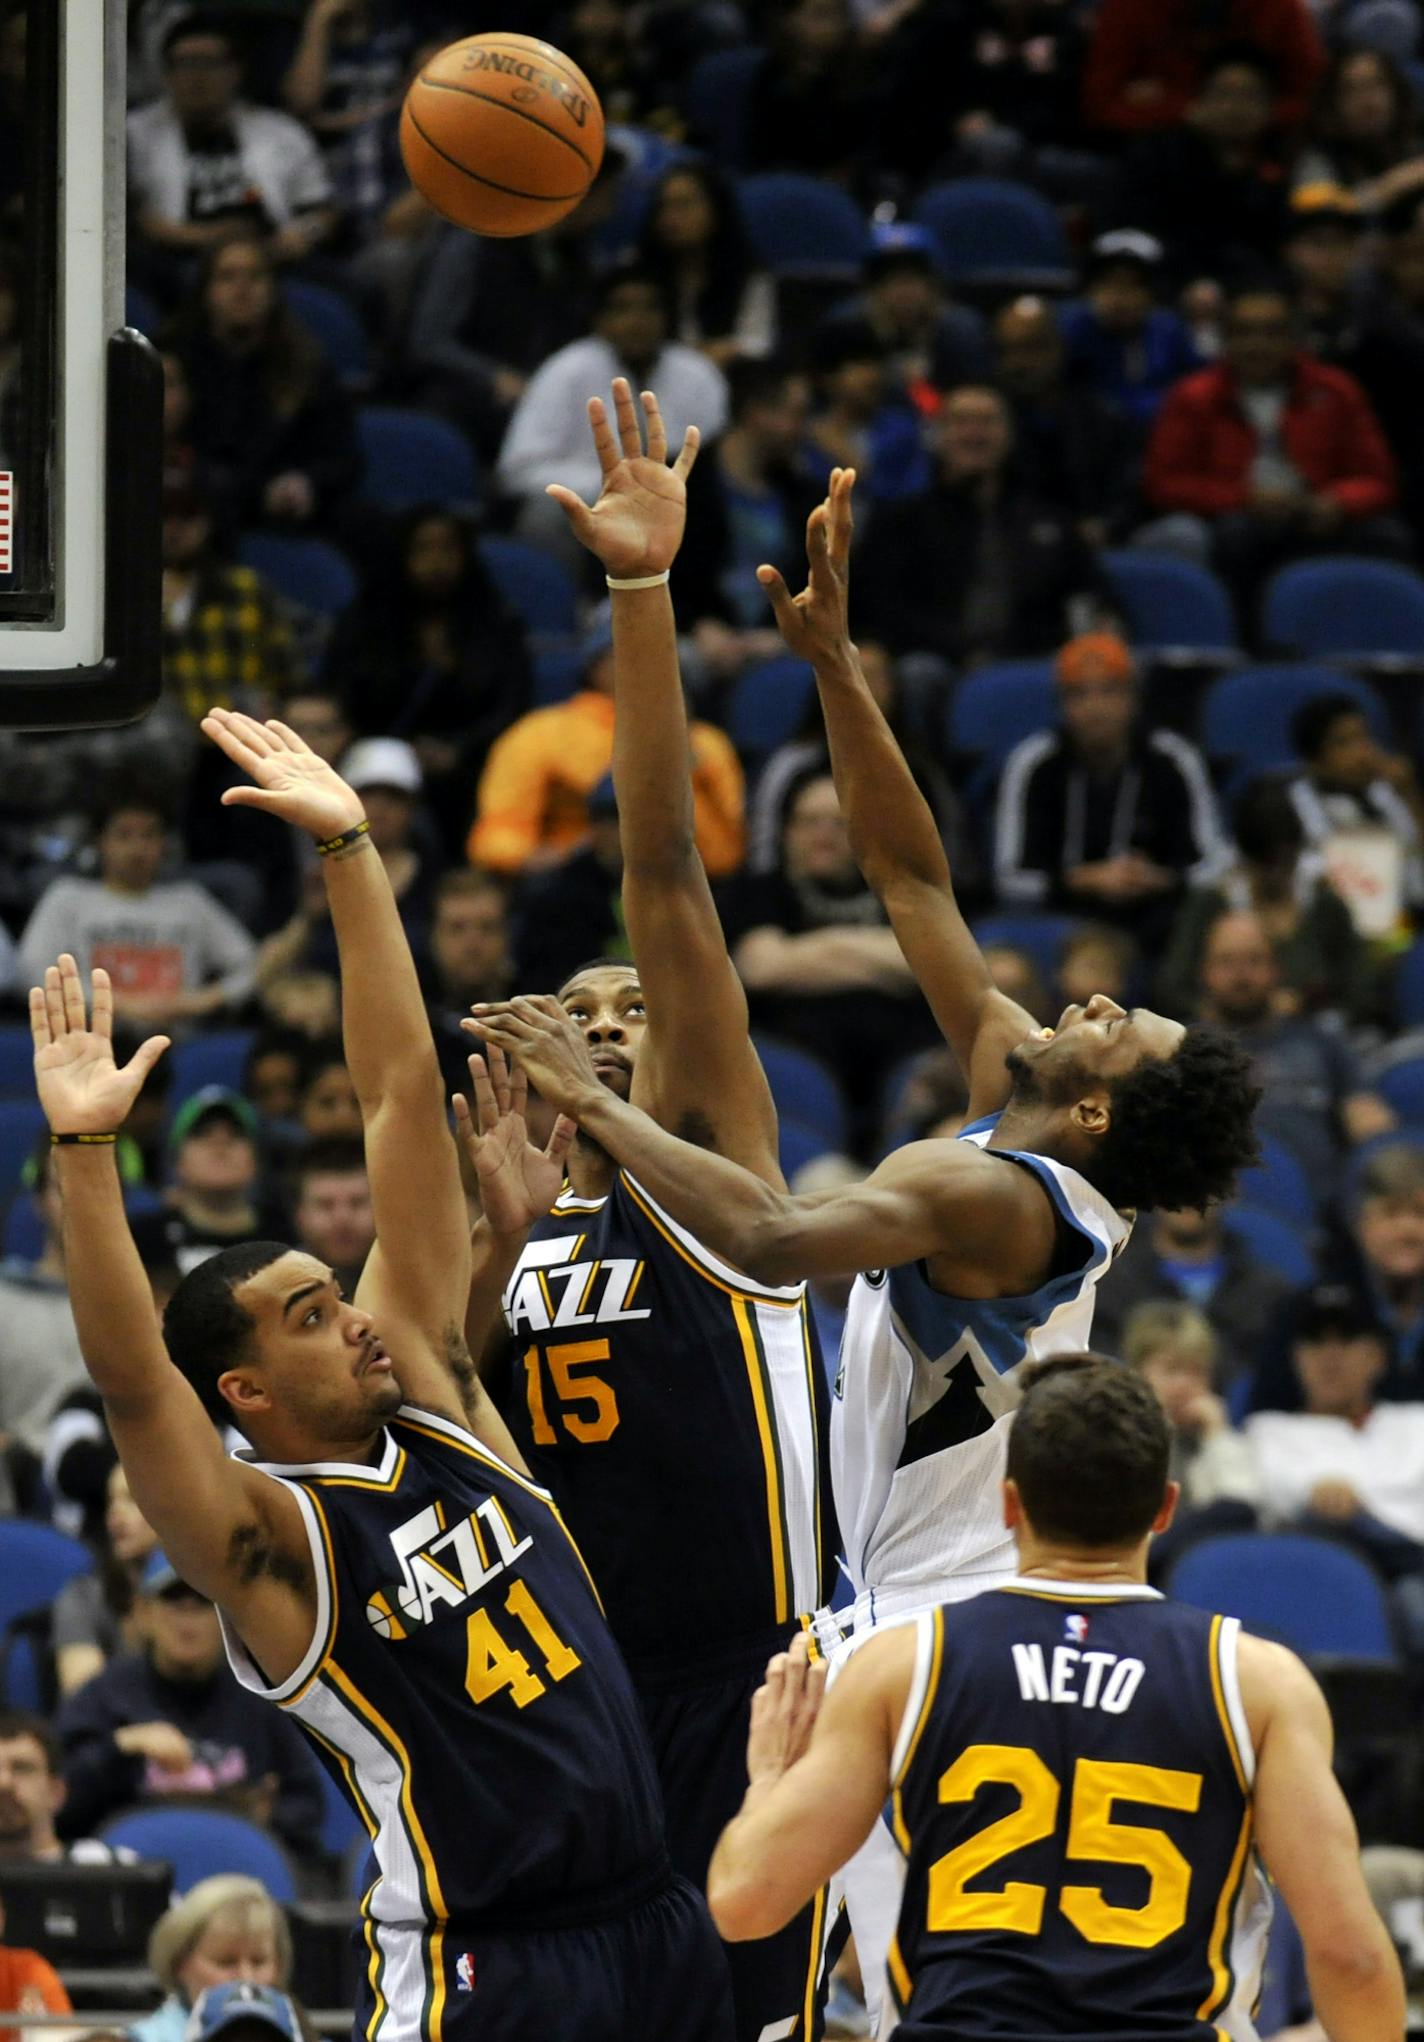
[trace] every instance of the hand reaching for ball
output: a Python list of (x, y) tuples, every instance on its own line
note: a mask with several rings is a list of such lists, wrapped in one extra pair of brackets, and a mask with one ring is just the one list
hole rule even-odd
[(669, 466), (666, 428), (654, 393), (644, 392), (641, 399), (647, 434), (646, 456), (630, 383), (620, 376), (611, 386), (619, 434), (616, 439), (602, 398), (589, 400), (588, 414), (603, 477), (600, 495), (592, 508), (564, 485), (550, 485), (547, 492), (564, 510), (577, 537), (599, 559), (608, 575), (622, 579), (661, 574), (672, 565), (682, 541), (686, 510), (686, 479), (696, 459), (700, 434), (690, 426), (675, 461)]

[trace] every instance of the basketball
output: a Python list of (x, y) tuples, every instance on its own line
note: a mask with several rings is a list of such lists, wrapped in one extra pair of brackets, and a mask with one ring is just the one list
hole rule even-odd
[(407, 174), (429, 204), (452, 223), (482, 235), (505, 238), (532, 234), (559, 221), (581, 201), (598, 171), (604, 151), (604, 118), (597, 96), (582, 71), (551, 45), (529, 36), (488, 32), (452, 44), (430, 59), (410, 86), (401, 112), (400, 143)]

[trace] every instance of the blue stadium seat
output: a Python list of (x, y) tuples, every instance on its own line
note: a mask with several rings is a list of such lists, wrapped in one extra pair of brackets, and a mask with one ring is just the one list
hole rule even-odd
[(781, 1117), (778, 1129), (779, 1159), (783, 1174), (789, 1183), (800, 1169), (831, 1151), (833, 1146), (821, 1131), (789, 1117)]
[(126, 285), (125, 296), (125, 323), (151, 339), (157, 334), (162, 321), (156, 305), (148, 293), (131, 282)]
[(318, 283), (290, 278), (283, 284), (283, 295), (290, 310), (320, 343), (337, 374), (350, 386), (361, 386), (369, 381), (371, 372), (370, 342), (361, 318), (352, 303), (338, 292)]
[(1279, 570), (1268, 583), (1263, 602), (1263, 638), (1273, 646), (1308, 657), (1404, 664), (1424, 657), (1424, 578), (1411, 569), (1392, 562), (1341, 556), (1293, 563)]
[(367, 1838), (367, 1831), (323, 1764), (318, 1766), (322, 1790), (323, 1816), (318, 1838), (321, 1849), (330, 1857), (343, 1858), (353, 1845)]
[(688, 76), (683, 95), (683, 107), (693, 139), (704, 143), (708, 154), (719, 164), (734, 171), (741, 166), (745, 152), (747, 113), (752, 82), (765, 52), (756, 44), (744, 44), (737, 47), (714, 51), (699, 59)]
[(1241, 1241), (1254, 1260), (1285, 1277), (1294, 1286), (1304, 1288), (1315, 1280), (1316, 1264), (1299, 1229), (1278, 1213), (1248, 1203), (1235, 1204), (1222, 1212), (1222, 1222), (1225, 1229)]
[(1048, 201), (1032, 189), (1004, 180), (986, 177), (969, 177), (931, 186), (915, 204), (914, 218), (929, 230), (935, 242), (940, 266), (949, 280), (966, 283), (1067, 290), (1074, 278), (1071, 257), (1058, 214)]
[(814, 693), (814, 676), (809, 664), (788, 655), (777, 657), (748, 669), (737, 681), (730, 696), (726, 728), (739, 753), (758, 760), (798, 734)]
[(254, 1039), (254, 1030), (219, 1030), (180, 1041), (172, 1051), (172, 1095), (175, 1106), (206, 1086), (215, 1085), (232, 1090), (242, 1090), (247, 1059)]
[[(1050, 992), (1056, 979), (1059, 957), (1066, 942), (1082, 925), (1080, 919), (1065, 915), (1027, 912), (999, 914), (980, 919), (973, 926), (973, 934), (980, 947), (1008, 946), (1025, 951), (1033, 960)], [(1041, 1017), (1046, 1022), (1056, 1019), (1056, 1015)]]
[(0, 1026), (0, 1098), (19, 1096), (34, 1099), (34, 1045), (28, 1025)]
[(797, 172), (765, 172), (740, 180), (739, 200), (748, 235), (758, 260), (777, 277), (856, 277), (868, 242), (868, 225), (859, 208), (840, 187)]
[[(14, 1197), (5, 1216), (2, 1250), (5, 1256), (24, 1262), (33, 1262), (39, 1259), (44, 1247), (44, 1223), (33, 1192), (22, 1187)], [(131, 1218), (142, 1216), (147, 1217), (163, 1209), (163, 1200), (160, 1194), (145, 1186), (129, 1186), (124, 1191), (125, 1210)]]
[(86, 1545), (46, 1525), (22, 1519), (0, 1519), (0, 1633), (28, 1613), (49, 1606), (70, 1580), (93, 1570), (94, 1556)]
[(478, 540), (479, 555), (502, 596), (519, 615), (530, 633), (545, 640), (571, 637), (577, 630), (577, 591), (571, 576), (559, 560), (535, 545), (512, 537), (488, 536)]
[(779, 1114), (822, 1137), (824, 1148), (843, 1149), (845, 1145), (846, 1109), (838, 1084), (832, 1073), (815, 1057), (796, 1046), (757, 1033), (752, 1040), (760, 1058)]
[(319, 538), (252, 531), (238, 540), (238, 559), (259, 574), (280, 597), (327, 617), (337, 617), (355, 600), (358, 590), (357, 575), (344, 554), (328, 542)]
[(1399, 961), (1395, 984), (1395, 1008), (1402, 1026), (1407, 1029), (1424, 1025), (1424, 937), (1418, 937)]
[(1021, 739), (1056, 725), (1057, 702), (1051, 661), (1005, 662), (985, 667), (963, 678), (953, 690), (946, 711), (946, 739), (953, 753), (974, 754), (997, 768)]
[(44, 1115), (36, 1097), (0, 1100), (0, 1200), (10, 1196), (20, 1183), (23, 1170), (46, 1127)]
[(1247, 1203), (1276, 1214), (1298, 1226), (1310, 1228), (1316, 1221), (1320, 1199), (1327, 1187), (1313, 1190), (1304, 1168), (1294, 1153), (1282, 1142), (1266, 1133), (1257, 1137), (1262, 1161), (1240, 1175), (1240, 1194)]
[(102, 1841), (132, 1849), (144, 1860), (169, 1863), (174, 1870), (173, 1897), (179, 1898), (205, 1877), (232, 1872), (258, 1879), (276, 1901), (284, 1905), (297, 1899), (295, 1879), (283, 1849), (266, 1830), (230, 1812), (187, 1807), (139, 1809), (116, 1817), (100, 1829)]
[(583, 652), (576, 643), (539, 650), (534, 653), (531, 698), (533, 707), (551, 706), (565, 701), (581, 687), (584, 665)]
[(413, 409), (367, 405), (357, 410), (358, 436), (365, 467), (362, 495), (367, 503), (386, 511), (400, 512), (429, 502), (465, 512), (477, 508), (483, 495), (477, 463), (469, 444), (455, 427), (440, 418)]
[(1330, 1541), (1299, 1534), (1248, 1534), (1207, 1540), (1188, 1549), (1171, 1572), (1169, 1587), (1174, 1600), (1239, 1618), (1247, 1628), (1285, 1643), (1301, 1654), (1333, 1655), (1390, 1664), (1397, 1660), (1383, 1587), (1368, 1564), (1349, 1550)]
[(1424, 1122), (1424, 1056), (1415, 1056), (1385, 1067), (1374, 1080), (1374, 1088), (1403, 1120), (1415, 1123)]
[(1261, 771), (1283, 769), (1295, 758), (1290, 734), (1293, 718), (1307, 702), (1329, 694), (1344, 693), (1356, 700), (1380, 742), (1392, 742), (1389, 715), (1376, 690), (1366, 680), (1326, 665), (1283, 663), (1258, 665), (1221, 676), (1211, 683), (1203, 698), (1201, 717), (1202, 741), (1207, 754), (1214, 760), (1235, 760)]
[(1185, 653), (1233, 656), (1239, 649), (1233, 605), (1222, 583), (1207, 569), (1165, 554), (1124, 549), (1105, 553), (1100, 560), (1124, 613), (1131, 642), (1141, 649), (1159, 654)]

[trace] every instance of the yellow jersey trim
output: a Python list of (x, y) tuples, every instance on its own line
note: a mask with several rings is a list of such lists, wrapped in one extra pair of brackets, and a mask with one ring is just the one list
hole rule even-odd
[(822, 1966), (822, 1950), (829, 1888), (822, 1886), (814, 1897), (809, 1936), (810, 1945), (803, 2003), (802, 2035), (809, 2039), (813, 2034), (817, 1995)]
[(732, 1285), (712, 1271), (685, 1247), (669, 1229), (657, 1212), (652, 1209), (626, 1174), (622, 1173), (620, 1179), (630, 1198), (654, 1229), (684, 1262), (708, 1284), (734, 1299), (743, 1299), (785, 1310), (795, 1311), (803, 1309), (804, 1297), (788, 1299), (762, 1289), (748, 1279), (743, 1285)]
[(1211, 1977), (1210, 1988), (1198, 2011), (1197, 2018), (1202, 2021), (1210, 2020), (1226, 2005), (1233, 1987), (1233, 1973), (1226, 1955), (1226, 1945), (1246, 1868), (1252, 1834), (1252, 1812), (1249, 1801), (1243, 1812), (1241, 1827), (1229, 1869), (1218, 1900), (1208, 1947), (1208, 1961)]
[(293, 1709), (318, 1681), (329, 1662), (336, 1638), (339, 1613), (339, 1593), (332, 1538), (325, 1511), (319, 1497), (314, 1494), (306, 1482), (302, 1486), (312, 1508), (322, 1535), (328, 1591), (328, 1625), (319, 1657), (308, 1676), (292, 1694), (282, 1699), (278, 1705), (285, 1710)]
[(335, 1487), (352, 1487), (378, 1493), (392, 1493), (398, 1485), (405, 1470), (406, 1457), (404, 1449), (398, 1449), (396, 1459), (391, 1475), (385, 1480), (355, 1476), (310, 1475), (302, 1478), (307, 1481)]
[(1250, 1793), (1245, 1762), (1239, 1749), (1226, 1701), (1221, 1664), (1221, 1650), (1223, 1631), (1223, 1620), (1221, 1614), (1213, 1615), (1210, 1632), (1208, 1650), (1212, 1696), (1238, 1783), (1244, 1796)]
[(912, 1982), (898, 1944), (898, 1932), (892, 1935), (887, 1954), (887, 1966), (898, 2013), (903, 2015), (911, 1998)]
[(732, 1294), (732, 1313), (745, 1359), (763, 1461), (766, 1487), (776, 1622), (790, 1622), (789, 1551), (781, 1497), (781, 1480), (776, 1441), (769, 1408), (762, 1356), (749, 1313), (749, 1299)]

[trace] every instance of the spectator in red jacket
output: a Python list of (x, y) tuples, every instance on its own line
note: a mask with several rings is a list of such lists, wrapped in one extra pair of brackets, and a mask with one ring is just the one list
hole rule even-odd
[(1290, 129), (1303, 121), (1326, 58), (1305, 0), (1103, 0), (1095, 21), (1084, 72), (1083, 105), (1088, 125), (1128, 135), (1169, 127), (1182, 119), (1200, 91), (1208, 64), (1225, 46), (1254, 46), (1271, 64), (1278, 82), (1275, 115), (1277, 126)]
[(1209, 556), (1233, 587), (1247, 617), (1251, 598), (1264, 575), (1284, 559), (1313, 551), (1381, 553), (1406, 558), (1411, 550), (1407, 527), (1391, 514), (1396, 500), (1395, 464), (1367, 399), (1354, 378), (1302, 351), (1297, 344), (1292, 303), (1284, 290), (1256, 285), (1239, 290), (1228, 303), (1224, 359), (1179, 381), (1167, 395), (1150, 438), (1144, 473), (1146, 499), (1169, 517), (1153, 529), (1155, 541), (1199, 558)]

